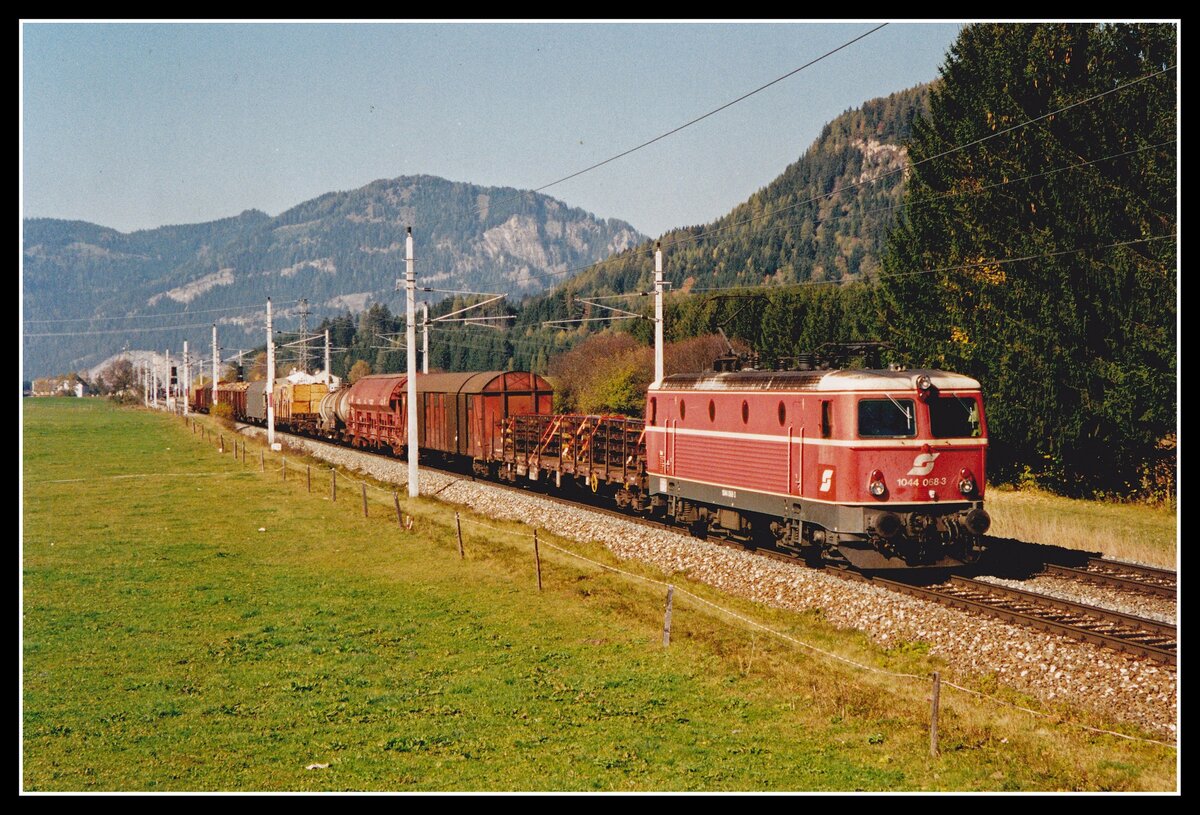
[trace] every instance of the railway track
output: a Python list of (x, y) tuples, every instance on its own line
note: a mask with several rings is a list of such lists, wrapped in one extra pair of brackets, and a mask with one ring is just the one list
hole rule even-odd
[[(1172, 665), (1176, 665), (1176, 629), (1173, 625), (1092, 606), (957, 576), (940, 585), (924, 586), (911, 582), (867, 576), (843, 568), (828, 567), (824, 570), (845, 579), (866, 582), (923, 599), (1044, 631), (1071, 637), (1127, 653), (1151, 658)], [(1042, 573), (1126, 587), (1136, 583), (1136, 590), (1162, 594), (1170, 584), (1169, 596), (1174, 596), (1174, 573), (1100, 558), (1091, 558), (1087, 570), (1048, 565)], [(567, 506), (581, 508), (652, 528), (688, 534), (686, 527), (634, 515), (593, 504), (501, 482), (478, 479), (473, 475), (422, 463), (425, 468), (456, 478), (526, 495), (534, 494), (546, 500)], [(754, 552), (762, 556), (793, 563), (804, 563), (803, 559), (781, 551), (754, 548), (734, 540), (708, 537), (712, 543)], [(297, 436), (302, 439), (336, 447), (345, 447), (329, 441)]]
[(1147, 657), (1172, 665), (1177, 665), (1176, 626), (1111, 610), (956, 576), (939, 585), (923, 586), (908, 582), (845, 573), (840, 576), (867, 582), (944, 605), (998, 618), (1008, 622), (1074, 638), (1134, 655)]
[(1100, 558), (1090, 558), (1083, 567), (1069, 567), (1047, 563), (1042, 574), (1122, 589), (1153, 596), (1177, 598), (1177, 577), (1175, 572), (1151, 567)]

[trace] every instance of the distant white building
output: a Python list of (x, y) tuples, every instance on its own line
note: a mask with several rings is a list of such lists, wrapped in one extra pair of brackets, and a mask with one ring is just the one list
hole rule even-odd
[(32, 384), (32, 396), (71, 396), (82, 397), (87, 393), (87, 385), (75, 374), (35, 379)]

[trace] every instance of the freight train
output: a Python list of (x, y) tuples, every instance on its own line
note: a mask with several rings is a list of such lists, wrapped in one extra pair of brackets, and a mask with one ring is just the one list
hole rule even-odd
[[(990, 520), (984, 505), (987, 430), (980, 382), (941, 370), (866, 369), (792, 370), (729, 370), (668, 376), (648, 389), (644, 417), (554, 413), (552, 385), (534, 373), (516, 371), (424, 375), (417, 378), (420, 455), (472, 470), (477, 476), (556, 490), (592, 493), (633, 513), (674, 521), (700, 536), (712, 534), (795, 553), (807, 559), (870, 571), (954, 566), (978, 559)], [(384, 374), (362, 378), (349, 388), (298, 395), (278, 383), (272, 393), (283, 428), (401, 457), (407, 453), (406, 375)], [(229, 402), (237, 419), (263, 423), (266, 391), (260, 383), (222, 383), (217, 386), (217, 403)], [(193, 394), (193, 404), (202, 411), (212, 394)]]

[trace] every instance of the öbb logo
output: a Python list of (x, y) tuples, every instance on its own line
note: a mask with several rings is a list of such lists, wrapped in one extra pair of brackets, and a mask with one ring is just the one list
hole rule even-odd
[(910, 476), (925, 476), (931, 473), (934, 467), (935, 462), (940, 453), (921, 453), (916, 456), (914, 460), (912, 469), (906, 474)]
[(834, 471), (832, 468), (828, 468), (823, 471), (819, 489), (820, 492), (830, 492), (832, 486)]

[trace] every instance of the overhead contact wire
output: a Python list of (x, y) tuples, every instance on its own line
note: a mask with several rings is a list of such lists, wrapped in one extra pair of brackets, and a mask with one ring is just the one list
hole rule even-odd
[[(493, 206), (511, 201), (529, 192), (537, 193), (603, 166), (640, 150), (679, 132), (732, 106), (780, 82), (846, 48), (885, 27), (889, 23), (883, 23), (769, 82), (683, 124), (624, 151), (587, 167), (529, 191), (523, 191), (491, 204)], [(478, 212), (482, 207), (475, 207)]]

